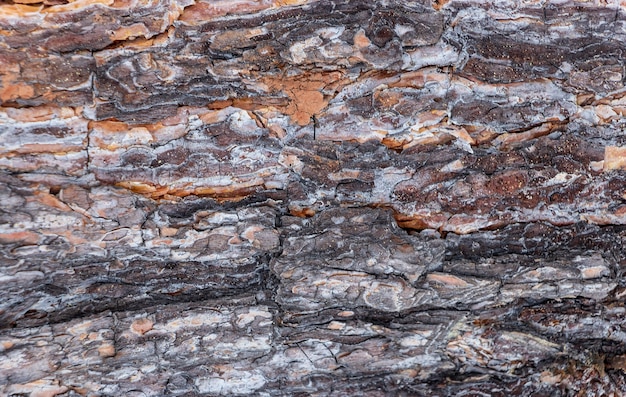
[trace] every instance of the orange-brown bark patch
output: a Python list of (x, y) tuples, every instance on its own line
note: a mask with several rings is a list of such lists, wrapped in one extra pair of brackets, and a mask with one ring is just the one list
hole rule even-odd
[(229, 15), (246, 14), (252, 14), (272, 7), (272, 2), (266, 1), (234, 0), (213, 0), (209, 1), (200, 1), (184, 10), (179, 20), (191, 25), (197, 25), (211, 20)]
[(321, 89), (336, 89), (344, 83), (343, 76), (340, 72), (332, 72), (330, 73), (312, 73), (284, 78), (282, 77), (267, 77), (261, 80), (271, 93), (282, 92), (289, 97), (289, 102), (284, 106), (276, 106), (281, 111), (290, 116), (293, 121), (299, 125), (303, 126), (309, 124), (312, 116), (318, 114), (322, 109), (326, 107), (330, 98), (323, 95)]
[(0, 100), (5, 101), (3, 102), (15, 101), (19, 99), (27, 99), (32, 98), (35, 94), (33, 87), (29, 85), (22, 83), (14, 83), (10, 76), (7, 75), (2, 78), (2, 82), (0, 90)]
[(618, 169), (626, 169), (626, 147), (607, 146), (605, 149), (604, 162), (603, 167), (604, 171), (608, 171)]
[(0, 233), (0, 243), (5, 244), (22, 243), (20, 244), (34, 245), (39, 243), (40, 237), (37, 233), (29, 231), (21, 231), (17, 232), (5, 233)]

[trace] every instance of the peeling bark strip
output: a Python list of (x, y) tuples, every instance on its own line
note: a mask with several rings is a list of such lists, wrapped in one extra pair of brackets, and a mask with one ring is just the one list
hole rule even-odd
[(626, 289), (622, 266), (626, 266), (626, 108), (625, 72), (626, 8), (617, 1), (325, 1), (214, 0), (90, 1), (17, 0), (0, 3), (0, 394), (9, 396), (386, 395), (616, 396), (626, 394)]

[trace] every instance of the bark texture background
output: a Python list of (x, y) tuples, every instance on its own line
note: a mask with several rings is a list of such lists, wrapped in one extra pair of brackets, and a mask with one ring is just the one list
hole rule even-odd
[(617, 396), (626, 394), (626, 281), (626, 227), (626, 7), (619, 1), (592, 1), (122, 0), (2, 0), (0, 8), (0, 394), (11, 396), (378, 395)]

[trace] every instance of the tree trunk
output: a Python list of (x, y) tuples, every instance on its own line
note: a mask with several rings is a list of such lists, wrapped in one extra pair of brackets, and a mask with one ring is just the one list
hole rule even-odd
[(367, 395), (616, 396), (626, 394), (626, 284), (622, 277), (626, 259), (626, 91), (625, 86), (626, 8), (618, 2), (537, 1), (179, 0), (121, 1), (4, 0), (0, 9), (0, 394), (30, 396)]

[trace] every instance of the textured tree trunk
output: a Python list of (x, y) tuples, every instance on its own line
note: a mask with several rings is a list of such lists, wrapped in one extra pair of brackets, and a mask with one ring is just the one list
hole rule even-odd
[(626, 8), (617, 1), (576, 1), (144, 0), (4, 0), (0, 6), (0, 394), (11, 396), (72, 396), (317, 395), (618, 396), (626, 394), (626, 282), (622, 279), (626, 258), (626, 72)]

